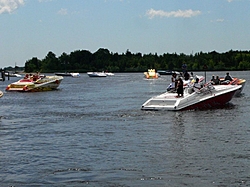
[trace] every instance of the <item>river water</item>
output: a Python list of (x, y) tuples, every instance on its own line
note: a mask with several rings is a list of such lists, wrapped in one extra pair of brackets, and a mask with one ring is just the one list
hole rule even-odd
[[(178, 112), (164, 111), (144, 111), (140, 110), (141, 105), (148, 99), (165, 91), (170, 81), (170, 76), (162, 76), (157, 80), (144, 80), (143, 73), (121, 74), (116, 74), (112, 77), (100, 78), (90, 78), (85, 74), (81, 74), (80, 78), (65, 77), (58, 90), (45, 92), (27, 93), (5, 92), (5, 87), (16, 80), (15, 78), (0, 83), (0, 88), (5, 94), (0, 100), (1, 105), (0, 116), (0, 187), (13, 186), (17, 187), (30, 186), (65, 186), (76, 187), (80, 186), (111, 187), (129, 186), (134, 187), (160, 187), (164, 186), (177, 187), (207, 187), (250, 186), (250, 89), (249, 84), (250, 80), (249, 71), (242, 72), (229, 72), (234, 76), (248, 80), (240, 98), (234, 98), (226, 108), (201, 111), (184, 111)], [(206, 72), (207, 79), (211, 78), (212, 72)], [(216, 72), (216, 75), (224, 76), (226, 72)], [(204, 71), (198, 74), (204, 75)]]

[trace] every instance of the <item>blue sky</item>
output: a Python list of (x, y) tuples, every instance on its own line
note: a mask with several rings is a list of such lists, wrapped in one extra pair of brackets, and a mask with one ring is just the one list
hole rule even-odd
[(34, 57), (43, 59), (50, 50), (55, 53), (58, 58), (63, 52), (68, 54), (76, 50), (88, 50), (93, 53), (100, 48), (106, 48), (113, 52), (124, 53), (128, 50), (134, 53), (140, 52), (141, 54), (156, 53), (159, 55), (165, 53), (181, 53), (190, 54), (202, 51), (209, 52), (214, 50), (218, 52), (225, 52), (231, 50), (249, 50), (250, 38), (250, 0), (0, 0), (0, 67), (5, 67), (17, 65), (24, 66), (25, 62)]

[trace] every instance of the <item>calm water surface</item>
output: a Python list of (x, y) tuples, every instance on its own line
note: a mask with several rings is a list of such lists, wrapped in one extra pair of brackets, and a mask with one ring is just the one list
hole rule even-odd
[[(246, 79), (247, 83), (241, 97), (233, 99), (226, 108), (213, 110), (173, 112), (165, 111), (141, 111), (140, 107), (148, 99), (165, 91), (171, 76), (163, 76), (157, 80), (144, 80), (143, 73), (127, 74), (117, 74), (113, 77), (101, 78), (89, 78), (86, 74), (82, 74), (80, 78), (65, 77), (57, 91), (37, 93), (25, 93), (5, 92), (5, 87), (16, 80), (15, 78), (0, 83), (0, 90), (4, 91), (4, 96), (0, 100), (1, 105), (0, 116), (0, 187), (13, 186), (17, 187), (30, 186), (77, 186), (114, 187), (126, 186), (160, 187), (164, 186), (177, 187), (183, 186), (194, 187), (206, 186), (204, 187), (250, 186), (250, 89), (249, 85), (250, 79), (249, 72), (230, 72), (234, 76)], [(224, 76), (226, 72), (216, 72), (216, 75)], [(213, 73), (207, 71), (208, 80)]]

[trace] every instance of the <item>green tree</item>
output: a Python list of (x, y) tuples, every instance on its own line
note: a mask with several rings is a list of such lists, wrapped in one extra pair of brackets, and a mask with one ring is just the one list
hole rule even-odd
[(50, 51), (45, 58), (45, 59), (42, 60), (42, 70), (45, 71), (49, 72), (53, 72), (61, 68), (60, 67), (59, 61), (55, 54), (54, 53)]
[(92, 71), (100, 71), (109, 70), (107, 71), (133, 72), (144, 71), (150, 68), (158, 69), (166, 69), (180, 71), (183, 63), (187, 64), (188, 68), (188, 71), (198, 71), (203, 70), (204, 65), (208, 66), (208, 70), (250, 70), (250, 51), (235, 51), (231, 50), (224, 53), (219, 53), (215, 51), (204, 53), (203, 51), (193, 54), (187, 55), (183, 53), (179, 54), (175, 53), (164, 53), (163, 55), (153, 54), (152, 53), (146, 54), (137, 53), (133, 54), (128, 48), (125, 53), (120, 54), (116, 53), (110, 53), (109, 49), (100, 48), (93, 54), (87, 50), (77, 50), (70, 53), (70, 55), (63, 53), (57, 58), (55, 54), (50, 51), (43, 60), (40, 60), (36, 57), (26, 61), (25, 64), (25, 71), (28, 72), (42, 71), (46, 72), (65, 71), (77, 71), (81, 72)]
[(39, 73), (42, 69), (40, 68), (42, 68), (41, 59), (40, 61), (37, 57), (33, 57), (33, 58), (27, 61), (26, 60), (25, 67), (25, 72), (29, 73), (31, 72), (35, 72), (39, 71)]

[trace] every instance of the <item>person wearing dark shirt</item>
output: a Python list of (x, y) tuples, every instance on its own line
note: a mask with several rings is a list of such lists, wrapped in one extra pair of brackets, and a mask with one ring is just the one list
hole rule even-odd
[(219, 85), (220, 84), (220, 80), (219, 76), (216, 76), (216, 79), (213, 81), (215, 85)]
[(189, 80), (190, 76), (190, 75), (186, 70), (184, 74), (184, 79), (187, 80)]
[(227, 80), (232, 81), (233, 80), (232, 77), (228, 74), (230, 73), (226, 73), (226, 75), (224, 79), (226, 81)]
[(215, 84), (215, 76), (213, 75), (211, 79), (212, 84)]
[(177, 84), (177, 95), (178, 93), (177, 97), (183, 97), (184, 88), (183, 87), (183, 80), (180, 78), (179, 77)]

